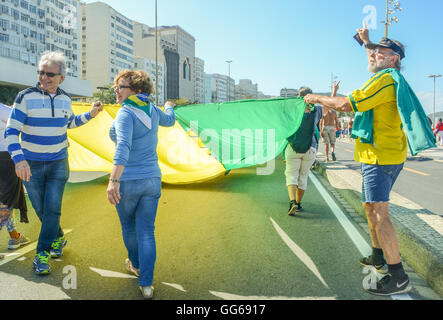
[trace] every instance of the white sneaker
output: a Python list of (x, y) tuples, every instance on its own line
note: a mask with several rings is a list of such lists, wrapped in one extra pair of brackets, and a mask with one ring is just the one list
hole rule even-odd
[(143, 287), (140, 286), (139, 288), (141, 291), (144, 298), (145, 299), (153, 299), (154, 293), (154, 288), (153, 286)]
[(127, 270), (132, 273), (136, 275), (138, 278), (139, 276), (139, 269), (134, 268), (130, 260), (127, 258), (125, 261), (125, 265)]
[(8, 245), (8, 250), (15, 250), (31, 242), (31, 240), (23, 235), (21, 233), (18, 239), (10, 239)]

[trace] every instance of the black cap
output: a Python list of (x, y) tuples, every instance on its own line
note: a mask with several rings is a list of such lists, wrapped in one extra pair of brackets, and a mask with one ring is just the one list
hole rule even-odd
[(399, 41), (389, 39), (389, 38), (384, 37), (378, 42), (380, 43), (369, 43), (365, 46), (369, 49), (374, 49), (378, 47), (388, 48), (392, 50), (400, 56), (400, 60), (401, 59), (405, 58), (404, 47)]

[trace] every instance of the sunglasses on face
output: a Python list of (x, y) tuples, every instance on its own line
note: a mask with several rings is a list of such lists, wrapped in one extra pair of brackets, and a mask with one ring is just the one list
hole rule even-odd
[(41, 70), (37, 71), (37, 74), (40, 76), (44, 76), (46, 73), (46, 76), (51, 78), (62, 74), (58, 73), (54, 73), (50, 72), (39, 71)]
[(121, 90), (126, 88), (131, 89), (131, 88), (132, 87), (128, 86), (119, 85), (114, 88), (118, 89), (120, 92)]
[(375, 49), (370, 49), (369, 51), (370, 55), (374, 54), (375, 55), (381, 54), (382, 55), (393, 55), (396, 53), (384, 52), (383, 52), (377, 48)]

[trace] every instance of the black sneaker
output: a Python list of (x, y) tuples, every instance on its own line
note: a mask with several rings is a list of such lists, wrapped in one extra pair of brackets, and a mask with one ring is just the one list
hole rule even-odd
[(331, 156), (332, 154), (332, 160), (335, 161), (336, 161), (336, 157), (334, 152), (332, 152)]
[(385, 261), (383, 260), (382, 264), (377, 264), (376, 266), (373, 262), (372, 255), (369, 255), (371, 256), (361, 258), (359, 261), (359, 263), (363, 266), (373, 266), (376, 270), (378, 272), (382, 274), (386, 274), (388, 271), (388, 267)]
[(297, 212), (302, 212), (303, 210), (302, 205), (301, 207), (301, 203), (297, 203), (297, 206), (295, 210)]
[(407, 275), (404, 275), (404, 278), (396, 280), (389, 274), (380, 279), (376, 284), (376, 288), (370, 288), (365, 290), (372, 294), (381, 296), (385, 296), (397, 294), (401, 294), (409, 292), (413, 288), (409, 285), (411, 284)]
[(297, 209), (297, 205), (296, 201), (292, 201), (291, 200), (290, 205), (288, 212), (288, 215), (292, 216), (295, 215), (296, 209)]

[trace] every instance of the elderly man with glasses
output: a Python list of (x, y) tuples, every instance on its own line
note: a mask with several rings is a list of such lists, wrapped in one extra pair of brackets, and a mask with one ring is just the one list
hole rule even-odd
[[(373, 249), (372, 255), (360, 259), (360, 264), (375, 267), (378, 272), (387, 274), (373, 286), (365, 289), (372, 294), (381, 295), (390, 295), (408, 292), (411, 288), (408, 277), (403, 268), (400, 258), (397, 236), (390, 219), (389, 212), (389, 194), (407, 158), (407, 139), (402, 127), (402, 120), (397, 104), (397, 87), (394, 75), (398, 75), (401, 68), (401, 60), (405, 57), (404, 48), (400, 42), (383, 37), (378, 44), (371, 43), (369, 39), (369, 30), (365, 27), (357, 30), (366, 47), (368, 59), (368, 70), (375, 75), (360, 89), (354, 91), (347, 97), (329, 97), (317, 95), (307, 95), (305, 99), (306, 103), (317, 103), (336, 110), (346, 112), (356, 112), (356, 119), (358, 114), (364, 114), (371, 117), (365, 132), (369, 132), (368, 141), (361, 135), (356, 139), (354, 159), (362, 164), (362, 174), (363, 178), (362, 195), (363, 206), (367, 215)], [(354, 124), (353, 133), (359, 130), (357, 120)]]
[(35, 211), (42, 223), (33, 265), (35, 272), (40, 275), (49, 274), (51, 270), (48, 257), (56, 258), (62, 256), (66, 240), (60, 225), (61, 207), (64, 188), (69, 176), (67, 129), (72, 129), (85, 124), (99, 113), (103, 108), (100, 102), (96, 102), (92, 107), (91, 111), (80, 115), (74, 115), (71, 106), (71, 100), (70, 95), (59, 87), (66, 77), (65, 58), (61, 52), (45, 52), (42, 56), (38, 66), (39, 83), (34, 87), (29, 88), (19, 93), (16, 98), (6, 127), (5, 136), (9, 152), (14, 162), (17, 176), (23, 180), (30, 200)]

